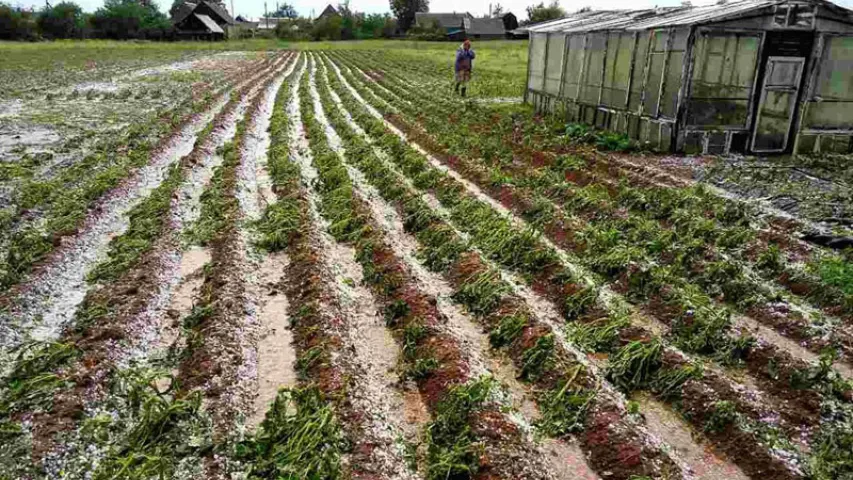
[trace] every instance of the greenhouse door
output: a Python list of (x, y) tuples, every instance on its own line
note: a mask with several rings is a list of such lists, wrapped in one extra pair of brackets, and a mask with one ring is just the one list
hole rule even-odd
[(784, 152), (788, 145), (789, 136), (797, 105), (805, 61), (805, 57), (769, 56), (766, 63), (764, 79), (752, 143), (752, 150), (757, 153), (771, 153)]

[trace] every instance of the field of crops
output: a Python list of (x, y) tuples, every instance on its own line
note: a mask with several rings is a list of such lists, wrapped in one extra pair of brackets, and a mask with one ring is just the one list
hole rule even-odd
[[(731, 163), (699, 158), (696, 176), (685, 173), (685, 159), (626, 152), (625, 138), (538, 116), (521, 102), (526, 43), (481, 44), (468, 99), (454, 96), (451, 80), (452, 45), (365, 48), (349, 45), (250, 53), (197, 51), (153, 55), (145, 65), (116, 60), (114, 73), (55, 67), (41, 78), (6, 81), (0, 110), (0, 478), (158, 479), (175, 478), (296, 479), (845, 479), (853, 479), (853, 254), (800, 240), (814, 222), (807, 208), (787, 213), (737, 187)], [(830, 191), (842, 206), (833, 215), (850, 212), (848, 179), (840, 174), (836, 188), (803, 194), (810, 199)]]

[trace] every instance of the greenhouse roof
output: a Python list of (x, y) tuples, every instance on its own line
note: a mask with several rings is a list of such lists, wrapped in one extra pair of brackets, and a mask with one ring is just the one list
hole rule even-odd
[[(698, 24), (714, 23), (743, 17), (748, 12), (791, 2), (776, 0), (740, 0), (728, 2), (722, 1), (712, 5), (668, 7), (652, 9), (634, 10), (608, 10), (580, 12), (561, 19), (535, 24), (519, 30), (525, 30), (531, 33), (542, 33), (557, 32), (566, 33), (611, 30), (626, 30), (633, 31)], [(853, 17), (853, 12), (830, 2), (821, 0), (810, 0), (796, 4), (809, 4), (827, 8), (843, 15)]]

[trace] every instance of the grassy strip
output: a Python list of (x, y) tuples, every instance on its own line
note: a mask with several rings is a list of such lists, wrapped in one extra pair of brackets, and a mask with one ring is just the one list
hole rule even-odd
[[(612, 316), (606, 324), (621, 322), (618, 312), (607, 314), (607, 310), (601, 311), (598, 307), (590, 309), (593, 305), (588, 303), (579, 305), (582, 309), (578, 309), (578, 301), (585, 298), (590, 298), (588, 294), (576, 294), (585, 291), (583, 284), (572, 280), (573, 276), (568, 271), (558, 275), (553, 269), (546, 269), (551, 279), (544, 282), (546, 287), (549, 282), (552, 286), (546, 289), (544, 293), (558, 303), (564, 305), (564, 313), (573, 312), (568, 317), (581, 323), (587, 323), (603, 314)], [(420, 179), (425, 178), (431, 179), (424, 187), (433, 189), (440, 200), (445, 201), (444, 195), (451, 199), (450, 205), (461, 187), (438, 172), (431, 169), (425, 160), (413, 151), (408, 155), (416, 161), (410, 160), (404, 155), (389, 150), (389, 155), (409, 177), (414, 179), (417, 186)], [(676, 356), (662, 361), (652, 362), (653, 368), (645, 370), (646, 374), (640, 371), (642, 382), (635, 380), (629, 384), (637, 385), (642, 384), (644, 388), (655, 383), (655, 375), (660, 373), (663, 378), (672, 378), (668, 375), (664, 375), (667, 370), (689, 367)], [(726, 383), (714, 378), (708, 379), (694, 379), (684, 384), (715, 385), (716, 390), (726, 387)], [(756, 435), (745, 429), (739, 431), (740, 444), (751, 443), (755, 446), (755, 441), (759, 440)], [(767, 465), (775, 464), (775, 460), (770, 457), (768, 450), (760, 448), (753, 448), (755, 455), (763, 458)], [(629, 378), (632, 376), (624, 374), (625, 369), (615, 369), (612, 374), (612, 379), (617, 380), (623, 377)], [(369, 99), (371, 92), (362, 90), (362, 95)], [(538, 276), (531, 268), (526, 271), (533, 276)], [(496, 254), (495, 261), (501, 261), (502, 257)], [(786, 468), (780, 467), (780, 474), (784, 474)], [(362, 88), (356, 81), (356, 88)], [(626, 353), (625, 358), (633, 358)], [(626, 344), (621, 348), (629, 348)], [(579, 313), (587, 312), (578, 317)], [(447, 192), (440, 192), (443, 188)], [(751, 417), (758, 419), (758, 415)], [(620, 339), (615, 337), (614, 342)], [(627, 362), (630, 367), (632, 362)], [(708, 397), (707, 393), (702, 398)], [(452, 212), (453, 206), (449, 206)], [(534, 280), (534, 286), (538, 285)]]
[[(596, 398), (596, 378), (555, 340), (548, 327), (539, 322), (520, 298), (510, 293), (511, 286), (500, 279), (498, 273), (487, 266), (477, 254), (456, 235), (452, 227), (432, 210), (406, 183), (381, 162), (360, 136), (356, 134), (333, 104), (322, 78), (321, 96), (329, 118), (343, 139), (349, 161), (353, 162), (385, 199), (395, 206), (405, 220), (404, 228), (415, 236), (421, 246), (419, 256), (428, 268), (442, 274), (454, 288), (454, 300), (464, 306), (488, 330), (493, 348), (505, 350), (517, 367), (521, 379), (535, 386), (539, 393), (538, 404), (544, 416), (538, 427), (548, 435), (558, 437), (609, 423), (621, 423), (619, 408), (608, 395)], [(596, 433), (600, 438), (582, 437), (592, 454), (592, 461), (597, 468), (626, 476), (659, 472), (665, 469), (675, 470), (674, 465), (667, 464), (660, 452), (649, 449), (630, 427), (626, 426), (602, 434), (600, 428)], [(394, 145), (396, 156), (409, 155), (394, 135), (384, 130), (384, 126), (357, 105), (354, 98), (333, 78), (332, 82), (347, 109), (354, 115), (355, 121), (386, 145)], [(643, 451), (643, 461), (633, 464), (611, 457), (614, 448)]]

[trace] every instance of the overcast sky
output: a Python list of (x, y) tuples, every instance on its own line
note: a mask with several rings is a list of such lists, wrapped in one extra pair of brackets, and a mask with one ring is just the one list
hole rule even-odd
[[(649, 8), (656, 6), (675, 6), (680, 4), (682, 0), (561, 0), (561, 6), (569, 12), (588, 6), (598, 9), (626, 9)], [(497, 0), (470, 0), (463, 3), (451, 0), (430, 0), (430, 12), (440, 12), (467, 11), (476, 16), (488, 13), (490, 3), (498, 3)], [(237, 14), (252, 17), (259, 17), (264, 15), (264, 0), (232, 0)], [(390, 11), (388, 0), (351, 0), (351, 9), (370, 13), (384, 13)], [(320, 0), (290, 0), (302, 16), (318, 15), (329, 2)], [(542, 0), (503, 0), (499, 2), (506, 10), (516, 14), (520, 20), (526, 17), (526, 6)], [(41, 8), (44, 4), (44, 0), (5, 0), (15, 6)], [(103, 0), (74, 0), (87, 11), (93, 11), (103, 5)], [(154, 0), (159, 2), (162, 11), (167, 11), (173, 0)], [(836, 3), (853, 9), (853, 0), (840, 0)], [(694, 5), (712, 3), (716, 0), (692, 0)], [(266, 0), (270, 10), (275, 9), (275, 0)], [(231, 0), (225, 0), (227, 7), (231, 10)], [(61, 0), (53, 0), (52, 3), (57, 3)], [(336, 0), (331, 4), (338, 5)]]

